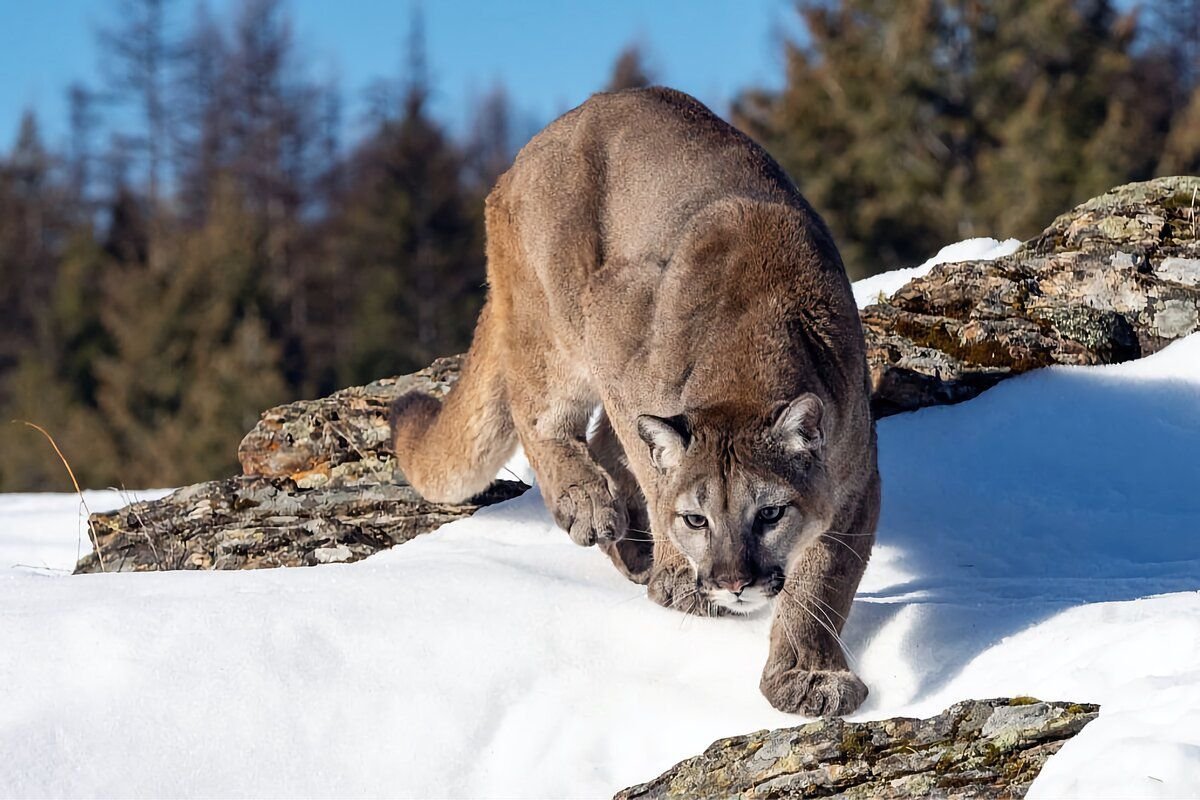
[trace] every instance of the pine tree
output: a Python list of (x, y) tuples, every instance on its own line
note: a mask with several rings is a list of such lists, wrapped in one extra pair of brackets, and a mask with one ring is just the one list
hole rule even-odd
[(34, 115), (29, 111), (23, 116), (14, 149), (0, 164), (0, 376), (15, 364), (23, 351), (39, 344), (42, 332), (38, 311), (47, 304), (54, 279), (57, 252), (67, 228), (62, 190), (55, 177), (53, 158), (43, 144)]
[(1173, 103), (1174, 114), (1157, 171), (1158, 175), (1200, 175), (1200, 0), (1159, 0), (1147, 10), (1150, 33), (1147, 49), (1151, 52), (1161, 54), (1165, 69), (1175, 78), (1173, 92), (1167, 95)]
[(54, 365), (28, 353), (8, 376), (0, 435), (0, 491), (73, 491), (73, 485), (52, 447), (41, 434), (22, 423), (31, 422), (50, 432), (67, 459), (82, 487), (96, 488), (138, 484), (122, 482), (124, 454), (116, 449), (100, 416), (91, 408), (80, 403), (69, 385), (60, 377)]
[(343, 279), (337, 306), (353, 310), (335, 332), (342, 339), (338, 369), (341, 382), (356, 382), (420, 368), (435, 357), (466, 349), (483, 296), (483, 250), (478, 203), (462, 185), (463, 159), (457, 148), (425, 113), (426, 86), (419, 77), (411, 80), (404, 96), (402, 117), (380, 121), (375, 133), (356, 151), (348, 167), (347, 207), (339, 222), (340, 234), (336, 256)]
[(146, 191), (152, 216), (157, 214), (164, 178), (162, 169), (168, 150), (171, 123), (167, 95), (168, 67), (174, 55), (174, 47), (166, 31), (167, 0), (121, 0), (118, 10), (119, 25), (101, 31), (101, 38), (106, 54), (103, 63), (108, 71), (107, 79), (113, 99), (138, 105), (142, 120), (142, 129), (136, 137), (129, 137), (145, 152), (146, 168)]
[(652, 70), (647, 66), (645, 49), (641, 44), (632, 43), (625, 46), (618, 55), (613, 65), (609, 79), (605, 87), (605, 91), (619, 91), (624, 89), (643, 88), (650, 86), (655, 82)]
[(185, 223), (198, 226), (204, 223), (204, 216), (213, 205), (213, 193), (230, 158), (228, 141), (231, 123), (230, 94), (226, 82), (230, 53), (224, 35), (206, 3), (197, 5), (191, 26), (182, 39), (178, 51), (178, 69), (171, 87), (178, 119), (175, 129), (173, 159), (177, 167), (182, 216)]
[(130, 485), (175, 485), (209, 478), (235, 469), (237, 443), (261, 410), (285, 398), (278, 345), (270, 341), (256, 305), (255, 243), (260, 233), (233, 185), (220, 186), (204, 228), (178, 234), (162, 244), (165, 271), (126, 261), (106, 273), (102, 290), (101, 323), (113, 343), (111, 355), (96, 359), (96, 407), (122, 460), (121, 480)]
[(69, 126), (68, 183), (76, 213), (81, 217), (80, 223), (85, 224), (92, 208), (91, 188), (93, 175), (93, 151), (94, 137), (98, 122), (95, 94), (80, 83), (75, 81), (68, 89)]
[(229, 125), (224, 144), (228, 156), (221, 173), (231, 176), (248, 202), (247, 210), (259, 220), (261, 235), (257, 251), (265, 295), (263, 313), (272, 335), (283, 345), (285, 371), (289, 384), (298, 388), (312, 388), (307, 377), (318, 323), (311, 311), (321, 289), (318, 282), (324, 254), (303, 236), (304, 219), (321, 211), (321, 186), (329, 182), (322, 156), (327, 151), (329, 102), (324, 88), (308, 78), (292, 36), (291, 21), (281, 0), (245, 0), (234, 23), (227, 73), (224, 78)]
[(1163, 156), (1157, 169), (1159, 175), (1200, 175), (1200, 84), (1193, 91), (1188, 103), (1177, 112), (1163, 150)]
[[(0, 406), (0, 420), (30, 421), (50, 431), (69, 458), (80, 482), (87, 486), (119, 485), (121, 454), (116, 451), (100, 416), (95, 411), (97, 383), (95, 363), (112, 352), (112, 343), (100, 320), (101, 284), (105, 270), (112, 264), (112, 257), (86, 226), (78, 226), (70, 236), (58, 260), (53, 287), (47, 302), (38, 309), (39, 342), (22, 350), (15, 366), (4, 376), (5, 393)], [(40, 434), (19, 424), (0, 424), (0, 488), (7, 491), (70, 490), (72, 486), (51, 447)]]
[(972, 235), (1030, 236), (1058, 212), (1117, 183), (1150, 177), (1167, 132), (1171, 109), (1160, 101), (1164, 79), (1134, 48), (1137, 21), (1105, 0), (995, 0), (973, 3), (926, 0), (903, 4), (871, 0), (809, 1), (799, 4), (808, 38), (788, 48), (788, 81), (781, 93), (748, 92), (737, 102), (735, 119), (773, 152), (831, 226), (850, 270), (855, 276), (925, 259), (943, 244)]
[(498, 177), (510, 166), (518, 148), (515, 138), (512, 103), (503, 84), (496, 84), (478, 103), (472, 119), (465, 147), (465, 179), (483, 197), (490, 191)]

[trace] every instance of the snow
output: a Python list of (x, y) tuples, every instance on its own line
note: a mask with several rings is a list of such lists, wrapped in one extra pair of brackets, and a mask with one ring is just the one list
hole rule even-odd
[(149, 490), (129, 491), (112, 489), (85, 492), (82, 500), (76, 495), (34, 494), (0, 494), (0, 576), (8, 571), (27, 572), (70, 572), (82, 555), (91, 551), (86, 522), (85, 505), (92, 513), (120, 508), (131, 502), (164, 496), (171, 490)]
[(1003, 241), (985, 237), (968, 239), (945, 246), (934, 256), (919, 266), (892, 270), (853, 283), (854, 295), (859, 309), (878, 302), (881, 297), (888, 297), (910, 280), (924, 276), (935, 266), (946, 263), (974, 260), (991, 260), (1012, 254), (1022, 244), (1019, 240), (1011, 238)]
[[(768, 618), (704, 620), (660, 609), (616, 573), (598, 551), (573, 546), (532, 492), (356, 564), (232, 573), (113, 574), (66, 577), (80, 541), (79, 499), (69, 495), (0, 495), (0, 796), (602, 796), (654, 776), (718, 738), (801, 721), (771, 709), (756, 688), (766, 653)], [(1101, 716), (1053, 757), (1034, 785), (1030, 797), (1200, 797), (1200, 419), (1200, 334), (1139, 362), (1110, 367), (1045, 369), (1004, 383), (969, 403), (890, 417), (878, 425), (885, 500), (877, 548), (844, 634), (872, 694), (855, 719), (934, 714), (958, 699), (1016, 695), (1101, 703)], [(91, 508), (121, 498), (90, 495)]]

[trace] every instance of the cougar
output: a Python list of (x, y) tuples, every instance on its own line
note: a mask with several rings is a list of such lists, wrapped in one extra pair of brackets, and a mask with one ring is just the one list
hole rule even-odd
[(521, 443), (553, 518), (580, 546), (598, 544), (627, 578), (646, 585), (651, 600), (695, 614), (747, 613), (774, 603), (769, 655), (759, 688), (774, 707), (811, 716), (848, 714), (863, 702), (868, 689), (848, 667), (839, 636), (872, 546), (879, 505), (879, 484), (863, 335), (848, 279), (828, 229), (779, 166), (756, 144), (689, 95), (661, 87), (595, 95), (545, 128), (522, 149), (486, 200), (488, 295), (458, 382), (443, 401), (414, 392), (397, 399), (392, 411), (393, 444), (400, 468), (413, 487), (431, 502), (458, 502), (483, 491)]

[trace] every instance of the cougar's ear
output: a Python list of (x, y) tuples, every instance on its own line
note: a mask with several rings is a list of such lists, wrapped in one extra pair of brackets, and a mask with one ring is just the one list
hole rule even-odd
[(679, 466), (690, 441), (690, 433), (685, 419), (681, 416), (666, 418), (649, 415), (640, 415), (636, 421), (639, 435), (649, 448), (652, 462), (660, 472)]
[(780, 402), (774, 408), (772, 413), (771, 434), (791, 449), (798, 450), (819, 451), (823, 445), (824, 439), (822, 428), (823, 404), (819, 397), (811, 393), (806, 393), (789, 402)]

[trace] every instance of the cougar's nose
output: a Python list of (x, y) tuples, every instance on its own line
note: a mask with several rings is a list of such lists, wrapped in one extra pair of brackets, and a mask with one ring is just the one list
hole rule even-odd
[(728, 577), (723, 577), (716, 580), (718, 587), (729, 591), (735, 594), (740, 594), (749, 582), (745, 578), (739, 577), (732, 578)]

